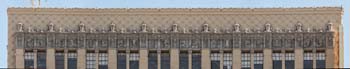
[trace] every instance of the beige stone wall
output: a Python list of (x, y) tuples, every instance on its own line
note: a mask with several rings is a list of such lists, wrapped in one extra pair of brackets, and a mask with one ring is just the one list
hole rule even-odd
[[(296, 23), (301, 22), (304, 28), (324, 29), (326, 23), (332, 22), (335, 30), (337, 31), (335, 35), (334, 44), (334, 48), (330, 50), (326, 50), (328, 55), (326, 59), (334, 59), (334, 61), (326, 61), (335, 64), (326, 66), (328, 67), (342, 67), (343, 61), (343, 34), (341, 21), (341, 17), (343, 14), (342, 8), (338, 7), (319, 7), (317, 8), (257, 8), (253, 9), (245, 8), (227, 8), (223, 9), (211, 8), (179, 9), (169, 8), (157, 9), (153, 8), (123, 9), (122, 8), (116, 9), (87, 9), (81, 8), (73, 9), (51, 8), (45, 8), (33, 10), (32, 8), (9, 8), (8, 11), (8, 60), (8, 68), (22, 68), (24, 60), (22, 61), (24, 49), (15, 49), (14, 34), (16, 31), (16, 23), (24, 23), (25, 32), (30, 27), (34, 29), (47, 30), (47, 24), (52, 23), (54, 24), (56, 30), (60, 28), (73, 30), (77, 30), (77, 25), (81, 22), (85, 24), (87, 28), (102, 29), (102, 28), (107, 29), (110, 23), (115, 23), (119, 32), (121, 28), (130, 29), (139, 29), (140, 23), (145, 23), (149, 28), (162, 29), (169, 28), (174, 23), (178, 24), (179, 28), (196, 29), (200, 29), (203, 23), (208, 23), (211, 29), (215, 28), (222, 29), (232, 29), (234, 24), (241, 24), (242, 28), (250, 28), (252, 29), (263, 28), (264, 24), (270, 23), (274, 29), (278, 28), (293, 29)], [(145, 58), (148, 54), (147, 50), (140, 50), (140, 69), (147, 69), (147, 58)], [(85, 54), (86, 50), (78, 50), (78, 63), (84, 63), (77, 66), (80, 68), (85, 68)], [(240, 65), (240, 57), (233, 59), (234, 69), (239, 69)], [(302, 67), (302, 56), (296, 56), (296, 67)], [(303, 49), (296, 49), (295, 51), (296, 55), (302, 55)], [(206, 53), (201, 56), (208, 56), (210, 51), (203, 51), (200, 53)], [(233, 56), (240, 55), (237, 50), (233, 50)], [(202, 67), (211, 67), (207, 63), (203, 63)], [(210, 58), (202, 57), (202, 60)], [(108, 63), (114, 63), (113, 61)], [(114, 66), (110, 67), (114, 69)], [(172, 67), (178, 67), (177, 65)]]

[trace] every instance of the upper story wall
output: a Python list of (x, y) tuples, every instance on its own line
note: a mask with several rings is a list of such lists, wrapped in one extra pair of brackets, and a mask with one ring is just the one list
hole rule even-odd
[(296, 23), (301, 23), (304, 29), (302, 30), (307, 30), (307, 28), (316, 29), (324, 29), (327, 23), (333, 23), (335, 31), (337, 30), (339, 25), (341, 25), (341, 17), (343, 13), (342, 8), (338, 7), (318, 7), (314, 8), (159, 8), (132, 8), (128, 9), (122, 8), (105, 8), (101, 9), (83, 8), (39, 8), (35, 9), (31, 8), (8, 8), (9, 33), (13, 33), (16, 29), (16, 24), (20, 23), (24, 23), (24, 30), (26, 30), (30, 27), (31, 29), (42, 30), (47, 30), (47, 26), (49, 23), (53, 23), (56, 30), (60, 28), (71, 31), (78, 31), (78, 25), (82, 23), (86, 26), (87, 29), (91, 29), (90, 28), (99, 30), (108, 29), (108, 26), (112, 23), (116, 24), (116, 29), (119, 30), (123, 29), (130, 30), (139, 30), (141, 24), (146, 24), (148, 28), (153, 29), (161, 29), (163, 30), (171, 28), (172, 24), (177, 24), (180, 30), (184, 28), (189, 30), (196, 29), (201, 29), (203, 24), (208, 24), (211, 30), (214, 29), (222, 30), (233, 29), (233, 24), (240, 24), (241, 28), (244, 29), (248, 28), (253, 30), (256, 29), (263, 29), (265, 24), (271, 24), (273, 29), (293, 29), (294, 31)]

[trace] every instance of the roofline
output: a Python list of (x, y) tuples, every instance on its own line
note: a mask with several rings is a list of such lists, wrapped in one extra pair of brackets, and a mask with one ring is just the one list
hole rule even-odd
[(84, 14), (85, 12), (89, 12), (90, 15), (92, 11), (94, 14), (103, 13), (111, 14), (120, 13), (131, 13), (136, 12), (141, 14), (145, 13), (149, 13), (152, 12), (156, 14), (161, 13), (169, 14), (170, 13), (178, 13), (185, 12), (186, 14), (189, 12), (211, 12), (230, 13), (238, 13), (242, 14), (247, 13), (266, 12), (300, 12), (319, 13), (334, 13), (343, 14), (343, 7), (302, 7), (288, 8), (284, 7), (276, 8), (38, 8), (20, 7), (9, 7), (7, 10), (9, 15), (10, 14), (22, 14), (20, 13), (30, 14), (44, 12), (50, 12), (51, 14), (54, 12), (56, 12), (62, 14), (62, 13), (67, 14)]

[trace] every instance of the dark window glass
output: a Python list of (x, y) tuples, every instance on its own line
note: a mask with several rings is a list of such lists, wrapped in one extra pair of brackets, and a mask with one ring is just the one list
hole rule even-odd
[(326, 66), (325, 61), (325, 53), (323, 52), (318, 52), (316, 56), (316, 60), (317, 58), (316, 63), (316, 68), (325, 68), (325, 64)]
[(317, 60), (316, 63), (316, 68), (325, 68), (325, 60)]
[(157, 61), (158, 63), (157, 57), (157, 53), (149, 53), (148, 58), (148, 69), (157, 69), (158, 68), (158, 64)]
[(55, 56), (55, 65), (56, 69), (64, 69), (64, 53), (56, 53)]
[(199, 53), (193, 53), (192, 56), (192, 69), (201, 69), (201, 54)]
[(68, 53), (68, 69), (77, 69), (77, 54), (75, 53)]
[(99, 69), (108, 69), (108, 53), (104, 52), (105, 53), (100, 52), (102, 53), (99, 53), (99, 59), (98, 57), (99, 61), (99, 67), (98, 65)]
[(220, 69), (220, 61), (211, 61), (211, 69)]
[(170, 69), (170, 54), (168, 53), (161, 53), (161, 69)]
[(131, 53), (130, 55), (130, 59), (129, 63), (130, 65), (130, 69), (139, 69), (139, 54), (137, 53)]
[(254, 64), (254, 69), (263, 69), (263, 64)]
[(37, 59), (37, 68), (40, 69), (46, 69), (46, 53), (44, 52), (38, 52)]
[(118, 53), (117, 58), (117, 69), (126, 69), (126, 54), (124, 53)]
[(282, 58), (283, 54), (279, 52), (278, 53), (274, 53), (272, 54), (273, 60), (273, 69), (282, 69)]
[(139, 61), (130, 61), (130, 69), (139, 69)]
[(285, 69), (294, 69), (295, 68), (294, 65), (294, 60), (295, 54), (293, 53), (285, 53)]
[(304, 68), (312, 68), (313, 66), (313, 61), (311, 60), (304, 60)]
[(179, 63), (180, 67), (180, 69), (188, 69), (189, 68), (188, 64), (189, 65), (188, 61), (189, 62), (188, 58), (189, 60), (189, 58), (187, 53), (180, 53), (179, 57), (180, 61), (180, 65)]
[(282, 69), (282, 61), (280, 60), (274, 60), (273, 63), (273, 69)]
[(254, 69), (263, 69), (263, 53), (254, 53)]
[(25, 52), (24, 61), (25, 59), (24, 63), (25, 65), (25, 69), (29, 69), (34, 68), (34, 53), (32, 52)]
[(210, 54), (211, 62), (211, 69), (220, 69), (220, 57), (219, 53), (212, 53)]
[(285, 62), (285, 66), (286, 68), (284, 69), (294, 69), (295, 65), (294, 67), (294, 60), (286, 60)]
[(303, 55), (304, 59), (304, 68), (312, 68), (313, 66), (313, 62), (312, 58), (313, 54), (312, 52), (308, 52), (304, 53), (304, 57)]

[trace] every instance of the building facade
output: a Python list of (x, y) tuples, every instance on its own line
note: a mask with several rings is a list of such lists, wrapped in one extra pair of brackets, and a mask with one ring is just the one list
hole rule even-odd
[(14, 68), (63, 69), (284, 69), (307, 68), (332, 68), (343, 67), (343, 39), (342, 20), (343, 10), (339, 7), (306, 7), (302, 8), (133, 8), (129, 9), (123, 8), (94, 8), (23, 8), (8, 8), (8, 68)]

